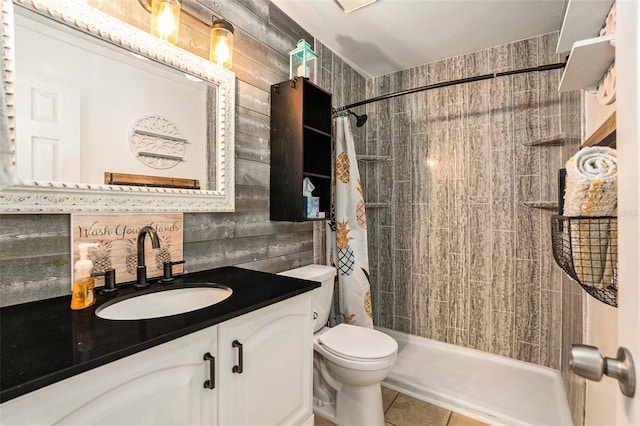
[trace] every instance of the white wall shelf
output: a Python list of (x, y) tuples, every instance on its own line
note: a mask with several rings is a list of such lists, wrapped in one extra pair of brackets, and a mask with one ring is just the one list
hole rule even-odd
[(584, 89), (590, 90), (595, 88), (612, 62), (615, 58), (615, 49), (611, 42), (615, 39), (615, 35), (610, 35), (578, 41), (574, 43), (570, 56), (559, 86), (559, 92), (563, 92)]
[(559, 53), (569, 52), (576, 41), (597, 37), (602, 27), (613, 4), (613, 0), (569, 0), (565, 14), (557, 46), (556, 52)]

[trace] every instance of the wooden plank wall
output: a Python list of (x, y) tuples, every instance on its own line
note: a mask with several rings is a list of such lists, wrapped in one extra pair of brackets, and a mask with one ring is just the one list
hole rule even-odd
[[(189, 12), (204, 18), (223, 17), (232, 23), (235, 29), (233, 70), (236, 74), (236, 213), (184, 214), (184, 254), (187, 273), (228, 265), (235, 265), (263, 271), (276, 272), (311, 263), (314, 259), (313, 224), (307, 223), (270, 222), (269, 217), (269, 91), (272, 84), (288, 79), (288, 53), (299, 39), (314, 40), (308, 33), (267, 0), (205, 1), (211, 10), (193, 3)], [(58, 296), (70, 293), (70, 215), (19, 215), (0, 215), (0, 307)], [(336, 89), (338, 93), (333, 102), (353, 101), (363, 99), (365, 79), (325, 47), (320, 45), (322, 66), (321, 85), (330, 90)], [(182, 13), (179, 46), (208, 59), (209, 29), (198, 18)], [(102, 10), (144, 30), (148, 28), (149, 18), (136, 1), (104, 1)], [(322, 244), (316, 247), (321, 260)]]

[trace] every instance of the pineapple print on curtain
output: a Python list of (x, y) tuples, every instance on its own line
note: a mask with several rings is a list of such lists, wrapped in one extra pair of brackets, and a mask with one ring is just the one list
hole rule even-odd
[(334, 310), (331, 321), (337, 324), (341, 322), (373, 328), (367, 245), (367, 226), (362, 187), (357, 166), (355, 150), (348, 117), (337, 117), (334, 121), (335, 154), (333, 169), (331, 218), (327, 223), (327, 257), (330, 264), (336, 267), (338, 272), (334, 292)]

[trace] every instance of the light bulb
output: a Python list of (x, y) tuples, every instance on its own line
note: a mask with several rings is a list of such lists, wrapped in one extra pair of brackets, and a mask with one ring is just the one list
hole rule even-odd
[(217, 43), (215, 48), (215, 52), (217, 59), (220, 63), (226, 63), (229, 57), (229, 49), (223, 38), (220, 38)]
[(233, 48), (233, 26), (225, 20), (216, 20), (213, 24), (211, 34), (210, 57), (210, 61), (226, 68), (231, 68), (232, 64)]
[(152, 2), (151, 30), (151, 34), (173, 44), (176, 44), (178, 40), (179, 22), (180, 14), (180, 3), (176, 0), (156, 0)]
[(170, 10), (169, 5), (163, 3), (158, 18), (158, 26), (160, 33), (163, 37), (167, 37), (171, 33), (175, 31), (176, 27), (175, 22)]

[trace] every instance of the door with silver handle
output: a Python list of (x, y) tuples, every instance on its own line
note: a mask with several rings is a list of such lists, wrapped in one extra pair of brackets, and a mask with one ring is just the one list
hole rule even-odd
[(615, 358), (602, 357), (597, 347), (579, 344), (573, 344), (571, 352), (570, 365), (572, 371), (576, 374), (587, 379), (595, 381), (601, 381), (603, 374), (618, 380), (620, 389), (623, 395), (633, 397), (635, 390), (635, 371), (632, 357), (629, 351), (623, 347), (618, 348), (617, 357)]

